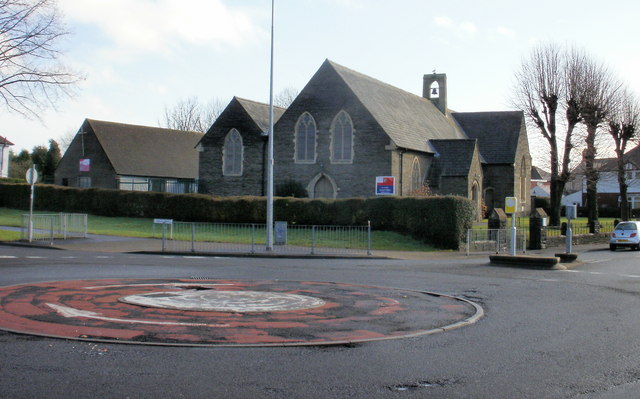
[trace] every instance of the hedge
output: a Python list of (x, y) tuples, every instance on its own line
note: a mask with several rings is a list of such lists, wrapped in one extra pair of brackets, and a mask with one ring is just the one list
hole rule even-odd
[[(475, 218), (475, 208), (472, 202), (466, 198), (451, 196), (431, 197), (386, 197), (341, 199), (337, 200), (293, 198), (275, 198), (274, 203), (275, 219), (301, 225), (366, 225), (369, 220), (373, 229), (401, 232), (441, 248), (457, 249)], [(264, 223), (266, 219), (266, 201), (264, 197), (216, 197), (200, 194), (176, 194), (153, 192), (138, 192), (96, 188), (84, 189), (47, 185), (36, 185), (34, 209), (61, 212), (80, 212), (105, 216), (167, 218), (183, 221), (237, 223)], [(26, 210), (29, 206), (29, 184), (0, 184), (0, 206)]]

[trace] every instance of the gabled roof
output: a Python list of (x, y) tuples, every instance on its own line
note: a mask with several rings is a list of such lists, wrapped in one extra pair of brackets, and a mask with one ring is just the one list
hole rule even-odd
[[(237, 97), (233, 98), (242, 106), (249, 116), (263, 132), (268, 132), (269, 126), (269, 104), (262, 103)], [(287, 109), (275, 106), (273, 107), (274, 117), (273, 123), (275, 124), (286, 110)]]
[(477, 142), (475, 139), (465, 139), (461, 140), (453, 139), (448, 140), (432, 140), (431, 143), (436, 151), (435, 160), (435, 167), (437, 176), (447, 177), (460, 176), (468, 176), (471, 169)]
[(195, 147), (197, 143), (203, 135), (202, 133), (119, 123), (87, 119), (84, 123), (89, 125), (93, 131), (117, 174), (122, 175), (194, 179), (198, 177), (198, 153)]
[(550, 173), (538, 167), (532, 165), (531, 170), (531, 180), (534, 181), (532, 180), (548, 181), (550, 178)]
[(452, 115), (467, 136), (473, 139), (477, 139), (481, 155), (487, 163), (494, 164), (514, 164), (519, 139), (524, 120), (524, 115), (522, 111), (501, 111), (499, 112), (475, 112), (453, 113)]
[(456, 125), (441, 113), (431, 101), (400, 89), (330, 61), (326, 60), (320, 69), (330, 67), (334, 69), (395, 144), (397, 147), (433, 153), (434, 149), (429, 145), (429, 140), (444, 139), (466, 139), (465, 135), (458, 129)]
[(11, 146), (15, 144), (9, 141), (9, 140), (2, 136), (0, 136), (0, 145), (9, 146)]

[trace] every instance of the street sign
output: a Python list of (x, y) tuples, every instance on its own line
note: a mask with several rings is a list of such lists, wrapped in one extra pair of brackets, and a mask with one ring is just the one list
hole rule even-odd
[(36, 169), (35, 166), (33, 166), (27, 170), (26, 175), (25, 177), (27, 182), (31, 185), (35, 184), (38, 178), (38, 174)]
[(510, 214), (515, 214), (517, 210), (517, 198), (515, 197), (506, 197), (505, 200), (505, 213)]

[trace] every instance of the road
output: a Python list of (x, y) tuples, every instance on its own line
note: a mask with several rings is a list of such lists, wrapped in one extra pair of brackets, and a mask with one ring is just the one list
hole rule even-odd
[(0, 331), (0, 398), (432, 398), (576, 398), (583, 399), (640, 397), (640, 252), (626, 251), (609, 252), (604, 246), (576, 248), (583, 263), (568, 271), (536, 270), (489, 266), (487, 257), (439, 256), (422, 260), (352, 259), (265, 259), (194, 257), (87, 252), (0, 246), (0, 286), (54, 280), (114, 278), (214, 278), (328, 281), (430, 291), (465, 297), (482, 305), (486, 316), (477, 323), (457, 330), (415, 338), (328, 347), (250, 348), (186, 348), (94, 343), (26, 336)]

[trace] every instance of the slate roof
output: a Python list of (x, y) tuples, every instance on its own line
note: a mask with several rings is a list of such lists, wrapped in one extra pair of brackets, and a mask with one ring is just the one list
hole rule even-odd
[(485, 112), (453, 113), (452, 116), (458, 123), (467, 136), (472, 139), (477, 139), (481, 155), (486, 162), (492, 164), (511, 164), (515, 163), (515, 157), (520, 133), (524, 118), (523, 111), (501, 111), (499, 112)]
[(550, 179), (550, 173), (538, 167), (532, 165), (531, 170), (531, 180), (539, 180), (546, 181)]
[[(237, 97), (233, 97), (245, 110), (250, 117), (263, 132), (268, 132), (269, 128), (269, 104), (262, 103)], [(278, 121), (287, 108), (285, 108), (274, 106), (274, 124)]]
[(402, 148), (435, 153), (434, 148), (430, 145), (429, 140), (446, 139), (467, 139), (465, 135), (451, 120), (441, 113), (433, 103), (429, 100), (405, 91), (345, 67), (326, 59), (322, 67), (330, 66), (335, 70), (364, 106), (397, 146)]
[(89, 125), (93, 131), (117, 174), (122, 175), (193, 179), (198, 178), (198, 153), (195, 146), (203, 135), (202, 133), (119, 123), (88, 119), (84, 122)]
[(469, 175), (471, 169), (477, 141), (474, 139), (452, 139), (450, 140), (432, 140), (431, 144), (436, 151), (435, 166), (436, 171), (433, 172), (438, 176), (448, 177), (461, 176), (465, 177)]

